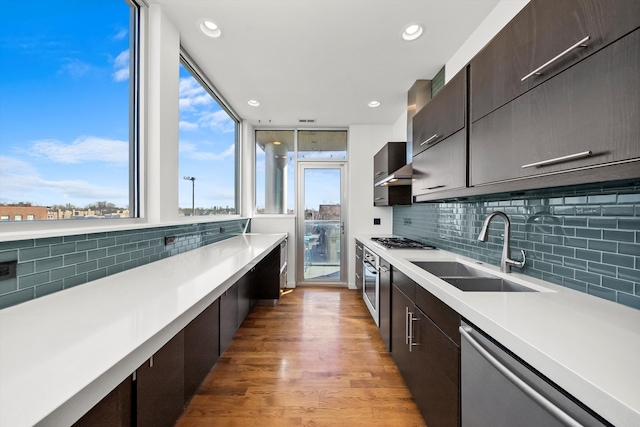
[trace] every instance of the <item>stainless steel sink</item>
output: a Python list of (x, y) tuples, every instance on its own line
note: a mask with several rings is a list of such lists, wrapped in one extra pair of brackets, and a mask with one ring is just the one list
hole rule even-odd
[(454, 262), (411, 262), (426, 271), (440, 278), (446, 282), (459, 289), (466, 292), (537, 292), (536, 290), (472, 267), (462, 263)]
[(458, 262), (411, 262), (426, 271), (438, 277), (497, 277), (492, 274), (482, 271)]
[(535, 290), (514, 282), (497, 277), (491, 278), (486, 277), (472, 278), (455, 278), (441, 277), (444, 281), (465, 292), (538, 292)]

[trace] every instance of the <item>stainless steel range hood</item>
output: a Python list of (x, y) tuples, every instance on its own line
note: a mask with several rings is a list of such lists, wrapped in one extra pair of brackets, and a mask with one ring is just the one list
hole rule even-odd
[(375, 186), (390, 186), (411, 185), (412, 181), (412, 164), (410, 163), (403, 166), (399, 169), (394, 172), (381, 180), (375, 183)]

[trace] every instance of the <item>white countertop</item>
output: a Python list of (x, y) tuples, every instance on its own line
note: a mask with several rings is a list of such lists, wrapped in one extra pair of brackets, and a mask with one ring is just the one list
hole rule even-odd
[[(640, 311), (544, 281), (517, 273), (505, 274), (499, 272), (499, 268), (441, 250), (391, 250), (383, 248), (370, 240), (368, 236), (355, 236), (361, 242), (477, 326), (617, 427), (640, 426)], [(543, 292), (463, 292), (425, 271), (410, 261), (437, 261), (458, 260)]]
[(78, 286), (15, 306), (0, 310), (0, 426), (69, 425), (85, 413), (136, 369), (264, 257), (285, 238), (286, 234), (245, 234)]

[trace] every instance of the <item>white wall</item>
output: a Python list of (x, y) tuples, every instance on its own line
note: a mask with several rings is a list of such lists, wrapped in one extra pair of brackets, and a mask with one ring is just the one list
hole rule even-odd
[(447, 82), (459, 72), (514, 16), (531, 0), (501, 0), (493, 10), (456, 52), (445, 65), (445, 81)]
[(149, 9), (148, 44), (148, 66), (146, 70), (147, 115), (143, 119), (146, 125), (147, 135), (145, 147), (146, 153), (144, 196), (145, 213), (149, 223), (160, 223), (178, 220), (178, 129), (179, 71), (180, 34), (164, 13), (161, 6), (151, 5)]
[[(346, 231), (347, 235), (348, 257), (348, 276), (349, 288), (355, 288), (355, 264), (354, 239), (357, 234), (374, 234), (379, 235), (392, 234), (392, 207), (373, 207), (373, 156), (378, 151), (389, 141), (406, 141), (406, 112), (392, 125), (353, 125), (349, 127), (349, 143), (348, 152), (349, 166), (348, 170), (349, 206), (349, 224)], [(373, 225), (374, 218), (380, 218), (381, 225)]]

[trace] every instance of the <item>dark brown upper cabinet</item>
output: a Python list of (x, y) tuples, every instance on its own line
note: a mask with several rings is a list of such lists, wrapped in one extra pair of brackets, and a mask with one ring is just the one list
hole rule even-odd
[(412, 195), (418, 202), (440, 197), (448, 192), (466, 188), (467, 182), (467, 145), (466, 122), (467, 71), (466, 66), (444, 86), (438, 93), (414, 118), (414, 147)]
[(374, 196), (373, 205), (378, 206), (409, 205), (412, 203), (411, 197), (411, 185), (392, 185), (376, 186), (375, 184), (383, 180), (401, 168), (406, 165), (406, 142), (388, 142), (374, 157), (374, 170), (373, 174)]
[(533, 0), (479, 53), (471, 60), (471, 121), (474, 122), (533, 88), (591, 55), (640, 26), (640, 2), (636, 0)]
[[(470, 184), (480, 189), (489, 184), (502, 183), (499, 190), (516, 190), (635, 178), (640, 177), (640, 70), (640, 30), (636, 30), (557, 75), (472, 124), (470, 140)], [(498, 187), (491, 185), (491, 191)]]
[(421, 152), (436, 144), (465, 127), (466, 98), (467, 94), (466, 87), (466, 68), (453, 77), (413, 118), (413, 157), (417, 156)]

